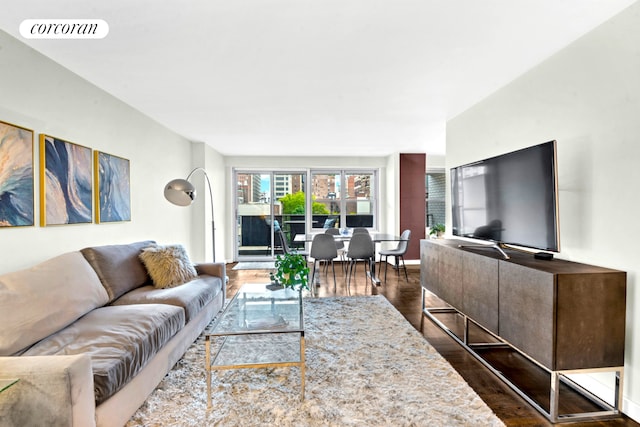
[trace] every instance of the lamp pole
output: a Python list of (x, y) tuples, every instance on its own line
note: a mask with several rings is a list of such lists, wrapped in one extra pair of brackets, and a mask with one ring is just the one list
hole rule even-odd
[(200, 170), (203, 174), (206, 180), (209, 192), (210, 198), (211, 220), (212, 245), (212, 250), (213, 262), (217, 261), (216, 260), (215, 235), (215, 225), (214, 212), (212, 191), (212, 187), (208, 175), (205, 170), (201, 167), (197, 167), (190, 172), (186, 179), (189, 180), (193, 173)]
[(189, 180), (195, 171), (200, 171), (203, 173), (206, 180), (210, 197), (211, 219), (212, 252), (214, 263), (216, 260), (215, 237), (215, 223), (212, 191), (212, 187), (207, 172), (201, 167), (197, 167), (190, 172), (186, 179), (175, 179), (171, 181), (165, 186), (164, 193), (166, 199), (172, 203), (181, 206), (188, 206), (193, 203), (196, 197), (196, 190), (192, 183)]

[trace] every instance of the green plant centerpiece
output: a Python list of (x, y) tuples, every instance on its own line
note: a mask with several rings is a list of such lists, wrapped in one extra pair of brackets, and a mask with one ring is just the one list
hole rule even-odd
[(308, 283), (309, 267), (306, 258), (302, 255), (293, 252), (286, 254), (277, 256), (275, 262), (276, 272), (271, 274), (271, 280), (287, 288), (287, 287), (296, 290), (309, 289)]
[(442, 237), (445, 231), (445, 225), (440, 223), (433, 225), (430, 229), (429, 234), (430, 236), (434, 236), (438, 238)]

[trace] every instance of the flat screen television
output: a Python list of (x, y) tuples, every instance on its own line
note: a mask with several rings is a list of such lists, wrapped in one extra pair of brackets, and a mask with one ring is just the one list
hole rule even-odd
[(452, 235), (494, 242), (494, 247), (499, 248), (509, 245), (551, 252), (560, 252), (558, 217), (557, 170), (556, 140), (457, 167), (451, 169), (452, 209)]

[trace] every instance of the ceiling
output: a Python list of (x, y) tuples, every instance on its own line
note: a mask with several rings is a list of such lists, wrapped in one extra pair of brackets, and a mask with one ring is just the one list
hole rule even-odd
[[(447, 121), (633, 3), (635, 0), (152, 0), (21, 0), (1, 9), (0, 28), (109, 93), (190, 140), (207, 143), (224, 155), (378, 156), (398, 152), (423, 152), (436, 155), (445, 154), (445, 125)], [(104, 19), (109, 25), (109, 34), (102, 40), (26, 40), (19, 35), (19, 25), (25, 18), (83, 18)]]

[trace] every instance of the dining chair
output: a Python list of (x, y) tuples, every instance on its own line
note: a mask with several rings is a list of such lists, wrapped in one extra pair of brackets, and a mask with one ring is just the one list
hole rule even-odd
[(313, 260), (313, 272), (311, 275), (311, 283), (320, 283), (315, 281), (316, 275), (316, 268), (319, 262), (326, 261), (328, 266), (329, 261), (331, 261), (331, 267), (333, 271), (333, 290), (336, 291), (336, 270), (332, 260), (338, 256), (338, 252), (335, 241), (331, 235), (324, 233), (314, 235), (311, 245), (311, 252), (309, 255)]
[(369, 232), (366, 228), (360, 227), (354, 228), (352, 235), (363, 233), (369, 234)]
[[(357, 261), (362, 260), (369, 264), (368, 265), (370, 274), (372, 274), (372, 264), (375, 258), (375, 249), (373, 241), (368, 232), (366, 233), (357, 233), (352, 236), (349, 243), (346, 256), (349, 258), (349, 268), (347, 277), (347, 285), (349, 286), (351, 274), (354, 274), (357, 269)], [(365, 264), (365, 275), (366, 271), (367, 264)]]
[(402, 261), (402, 266), (404, 270), (406, 279), (408, 282), (408, 276), (406, 267), (404, 259), (404, 255), (406, 254), (411, 234), (411, 230), (407, 229), (402, 232), (400, 239), (396, 247), (392, 249), (382, 250), (379, 251), (380, 257), (380, 262), (382, 263), (384, 258), (385, 272), (385, 280), (386, 282), (388, 264), (387, 259), (390, 256), (394, 256), (395, 268), (399, 275), (399, 261)]
[[(267, 246), (267, 250), (270, 251), (271, 249), (271, 238), (272, 222), (270, 218), (266, 218), (264, 221), (264, 225), (267, 227), (265, 231), (267, 235), (268, 242)], [(276, 218), (273, 222), (274, 242), (274, 250), (281, 249), (278, 245), (277, 237), (277, 232), (283, 230), (280, 226), (279, 222)]]
[[(343, 240), (339, 239), (336, 240), (334, 237), (335, 244), (337, 251), (338, 256), (340, 259), (342, 264), (342, 268), (346, 273), (346, 261), (345, 256), (346, 250), (345, 245)], [(335, 236), (340, 236), (340, 231), (336, 228), (330, 228), (325, 231), (325, 233), (330, 235)]]
[(309, 252), (301, 250), (292, 250), (289, 246), (285, 235), (283, 231), (280, 229), (281, 230), (276, 230), (276, 232), (280, 239), (283, 251), (286, 254), (291, 253), (295, 253), (301, 255), (305, 257), (305, 259), (309, 256)]

